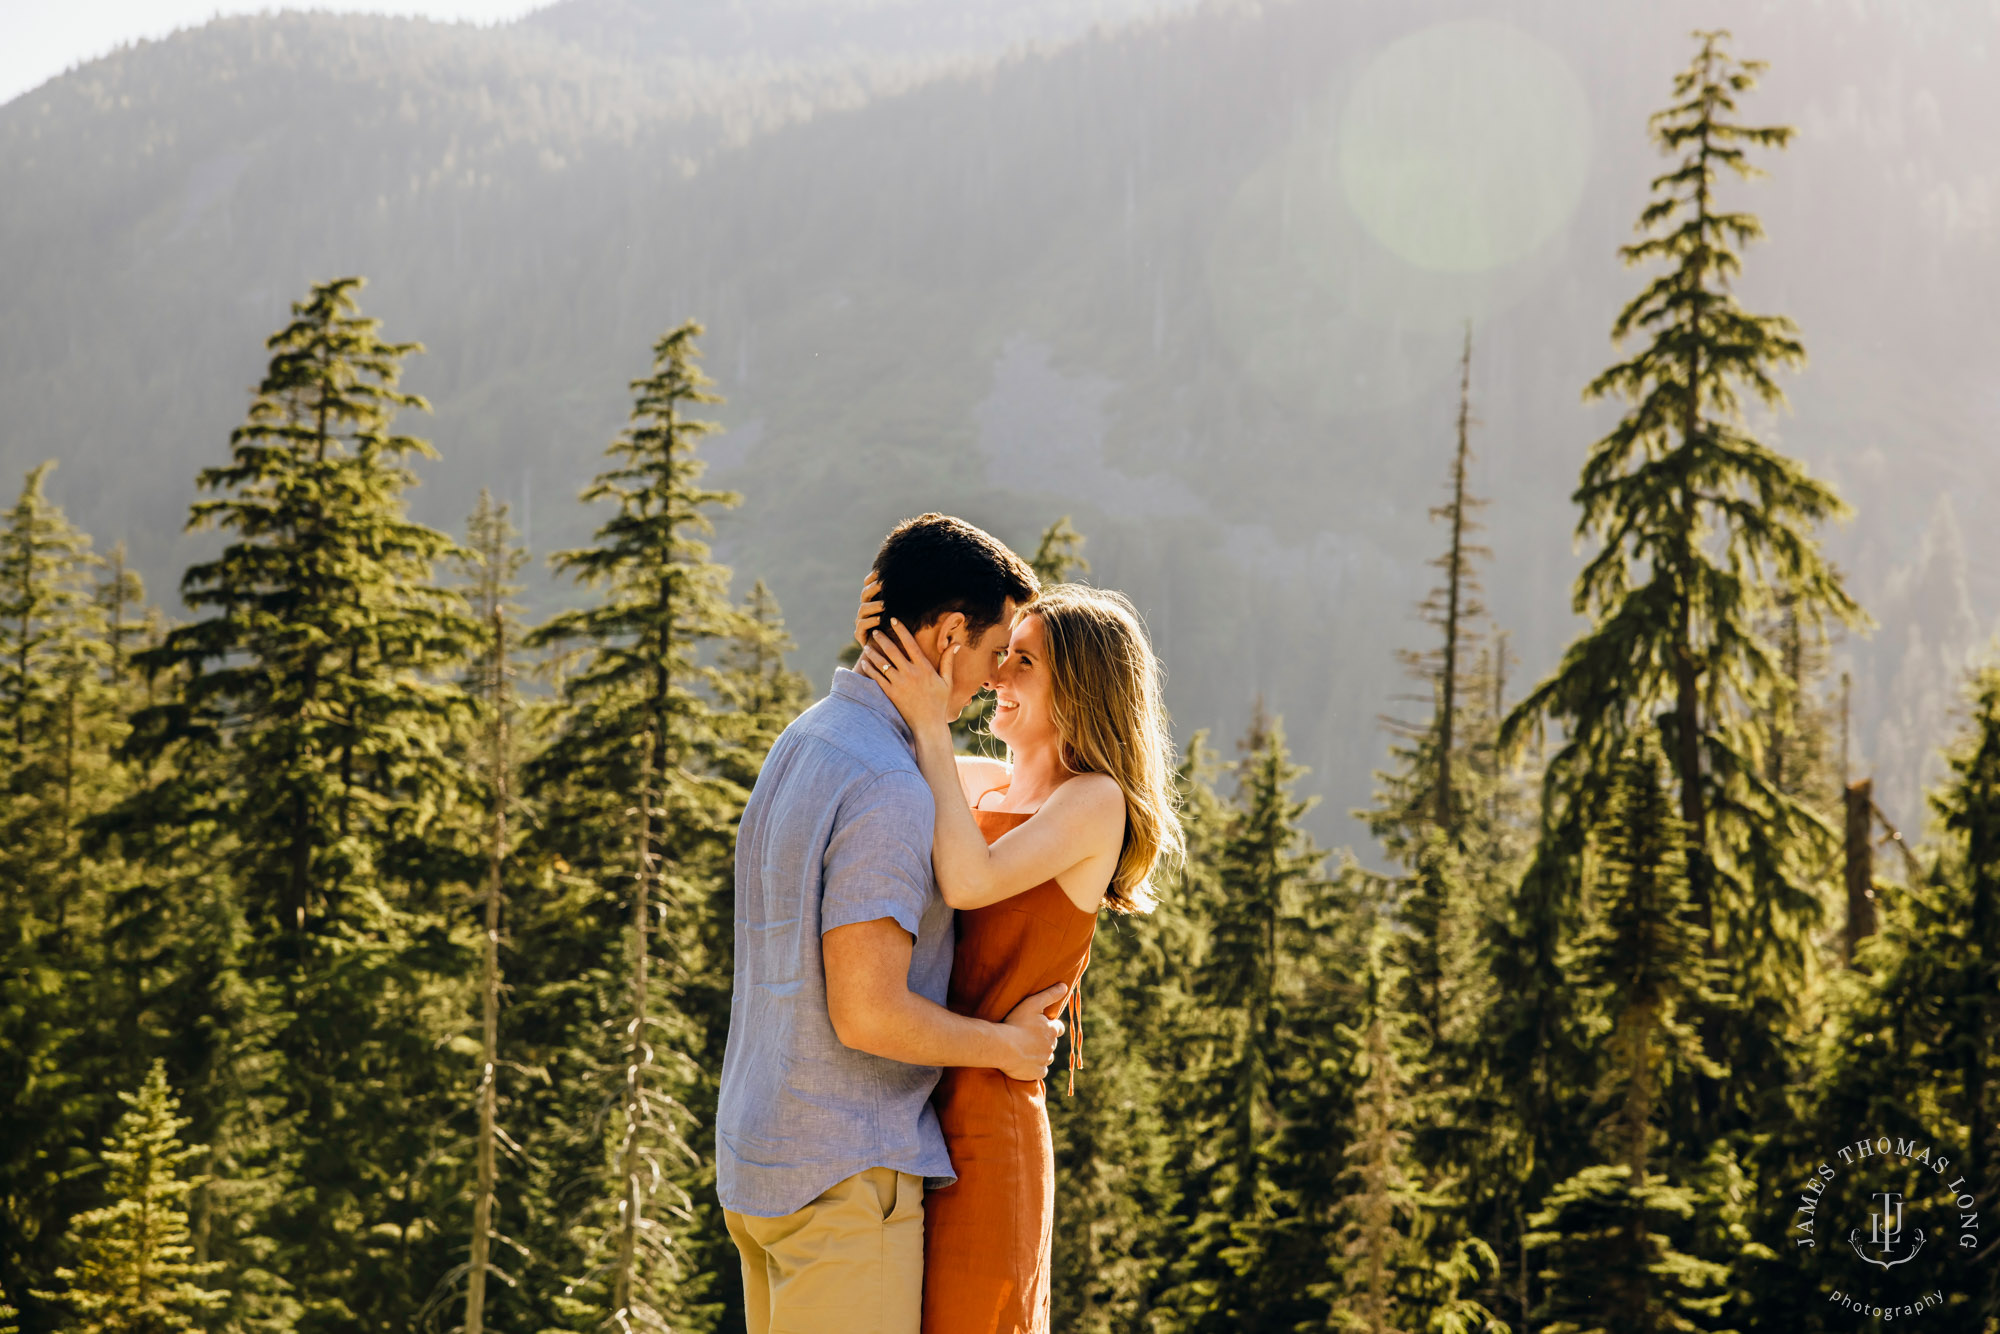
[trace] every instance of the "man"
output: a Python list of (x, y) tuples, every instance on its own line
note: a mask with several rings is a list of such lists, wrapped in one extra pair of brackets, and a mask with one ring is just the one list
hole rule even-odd
[[(774, 744), (742, 818), (737, 847), (734, 993), (717, 1118), (717, 1182), (728, 1229), (741, 1254), (749, 1334), (918, 1334), (922, 1305), (924, 1189), (956, 1180), (929, 1097), (945, 1064), (992, 1067), (1023, 1081), (1043, 1076), (1062, 1028), (1045, 1013), (1064, 997), (1060, 986), (1026, 999), (999, 1025), (953, 1014), (945, 1006), (954, 924), (931, 875), (934, 801), (916, 765), (910, 731), (874, 681), (842, 668), (828, 696), (799, 717)], [(883, 543), (874, 564), (885, 612), (911, 627), (931, 664), (951, 673), (956, 707), (969, 703), (1004, 654), (1014, 612), (1038, 591), (1033, 570), (992, 536), (955, 518), (928, 513), (898, 526)]]

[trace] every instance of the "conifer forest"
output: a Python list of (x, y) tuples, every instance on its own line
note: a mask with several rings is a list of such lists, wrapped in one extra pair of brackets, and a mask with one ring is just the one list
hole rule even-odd
[[(1835, 542), (1895, 488), (1823, 467), (1786, 403), (1821, 373), (1813, 328), (1758, 271), (1813, 239), (1759, 220), (1803, 136), (1773, 93), (1785, 51), (1682, 22), (1635, 56), (1648, 113), (1595, 130), (1645, 147), (1597, 166), (1590, 189), (1620, 203), (1622, 249), (1549, 242), (1617, 300), (1563, 337), (1596, 360), (1531, 411), (1487, 369), (1532, 359), (1471, 308), (1414, 337), (1425, 433), (1394, 447), (1423, 504), (1375, 507), (1423, 571), (1368, 627), (1308, 656), (1274, 592), (1197, 627), (1231, 587), (1167, 596), (1207, 550), (1157, 475), (1158, 510), (1110, 514), (1097, 493), (971, 511), (1054, 581), (1136, 588), (1168, 667), (1187, 850), (1151, 914), (1102, 918), (1084, 987), (1084, 1067), (1048, 1097), (1057, 1155), (1054, 1328), (1064, 1334), (1800, 1334), (1910, 1319), (1935, 1334), (2000, 1331), (2000, 906), (2000, 650), (1972, 633), (1925, 705), (1855, 706), (1860, 647), (1922, 598)], [(813, 307), (829, 360), (785, 407), (707, 276), (619, 300), (616, 347), (571, 357), (535, 310), (490, 306), (438, 330), (409, 317), (451, 280), (385, 259), (379, 269), (310, 272), (285, 291), (177, 280), (167, 311), (234, 302), (269, 336), (226, 351), (254, 382), (207, 385), (235, 414), (186, 470), (150, 441), (197, 400), (123, 344), (90, 386), (54, 368), (60, 340), (0, 325), (7, 448), (32, 455), (0, 519), (0, 1334), (512, 1334), (741, 1331), (741, 1280), (714, 1191), (713, 1117), (731, 1003), (734, 828), (771, 742), (827, 686), (871, 549), (888, 525), (995, 475), (942, 457), (909, 466), (937, 502), (847, 503), (890, 452), (758, 454), (806, 411), (835, 438), (871, 394), (908, 394), (926, 371), (837, 360), (883, 299)], [(465, 374), (482, 321), (560, 385), (527, 430), (588, 483), (531, 494), (510, 459), (476, 476), (510, 400), (412, 389), (432, 362)], [(10, 305), (83, 272), (55, 227), (21, 222), (24, 194), (0, 205)], [(129, 398), (117, 450), (75, 458), (31, 399)], [(663, 139), (690, 159), (730, 150), (785, 89), (782, 73)], [(1575, 544), (1571, 564), (1539, 583), (1487, 549), (1523, 513)], [(299, 165), (293, 201), (229, 242), (257, 246), (357, 180)], [(1359, 697), (1360, 730), (1286, 720), (1314, 671)], [(0, 167), (55, 189), (29, 115), (0, 106)], [(1278, 321), (1241, 343), (1281, 367), (1345, 355)], [(663, 235), (776, 227), (677, 202), (657, 214)], [(819, 502), (862, 564), (817, 554), (788, 518)], [(605, 78), (589, 114), (613, 120), (677, 93)], [(1145, 277), (1137, 326), (1167, 346), (1166, 278)], [(442, 233), (476, 246), (492, 218), (453, 195)], [(1204, 369), (1189, 394), (1279, 432)], [(840, 110), (851, 75), (825, 71), (818, 116), (877, 116), (880, 102)], [(1507, 462), (1525, 417), (1562, 475)], [(418, 486), (443, 477), (478, 499), (452, 516)], [(510, 158), (466, 140), (456, 171), (499, 173)], [(1889, 1192), (1917, 1247), (1885, 1262)], [(1174, 674), (1198, 638), (1217, 648), (1188, 690)], [(895, 95), (951, 111), (912, 65)], [(937, 189), (974, 191), (992, 156)], [(924, 321), (923, 273), (896, 299)], [(195, 204), (159, 227), (215, 225)], [(1171, 156), (1170, 134), (1118, 151)], [(1260, 654), (1301, 658), (1265, 682)], [(322, 141), (347, 132), (315, 102)]]

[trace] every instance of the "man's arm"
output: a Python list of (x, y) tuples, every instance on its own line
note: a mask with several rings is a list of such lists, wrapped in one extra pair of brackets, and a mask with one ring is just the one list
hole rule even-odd
[(991, 1067), (1025, 1081), (1044, 1075), (1063, 1027), (1043, 1011), (1059, 1004), (1067, 988), (1053, 988), (1020, 1004), (1001, 1025), (960, 1016), (910, 990), (908, 982), (915, 937), (931, 901), (930, 866), (935, 807), (925, 781), (916, 773), (894, 771), (882, 774), (845, 799), (823, 859), (821, 912), (822, 954), (829, 1016), (837, 1037), (848, 1047), (911, 1064)]
[(832, 928), (821, 937), (829, 1013), (837, 1037), (845, 1046), (906, 1064), (990, 1067), (1023, 1082), (1043, 1078), (1064, 1025), (1046, 1013), (1064, 1000), (1068, 988), (1061, 983), (1021, 1002), (1000, 1025), (956, 1014), (908, 990), (913, 939), (894, 919), (883, 918)]

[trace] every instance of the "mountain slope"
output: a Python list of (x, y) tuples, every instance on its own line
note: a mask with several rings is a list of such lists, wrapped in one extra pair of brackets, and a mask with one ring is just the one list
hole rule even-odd
[[(159, 585), (207, 541), (178, 534), (195, 468), (219, 456), (287, 302), (314, 277), (367, 273), (366, 309), (430, 347), (410, 380), (437, 405), (422, 516), (455, 527), (481, 484), (514, 501), (540, 551), (579, 539), (593, 519), (570, 499), (621, 420), (651, 337), (687, 314), (707, 321), (709, 365), (728, 397), (715, 477), (748, 496), (718, 535), (725, 558), (772, 581), (812, 663), (832, 658), (859, 573), (883, 526), (919, 508), (953, 508), (1019, 541), (1066, 511), (1089, 536), (1096, 577), (1133, 593), (1162, 642), (1179, 726), (1235, 729), (1261, 691), (1329, 795), (1321, 829), (1344, 839), (1381, 747), (1376, 727), (1438, 536), (1423, 519), (1444, 474), (1461, 322), (1473, 319), (1480, 488), (1491, 496), (1492, 603), (1532, 672), (1567, 638), (1574, 469), (1607, 411), (1577, 406), (1618, 303), (1639, 281), (1615, 260), (1655, 165), (1642, 128), (1685, 55), (1684, 16), (1558, 2), (1481, 5), (1218, 4), (1031, 53), (950, 54), (950, 6), (904, 32), (857, 3), (858, 27), (783, 49), (785, 0), (750, 7), (758, 22), (671, 49), (614, 39), (628, 4), (575, 0), (503, 30), (297, 15), (220, 22), (89, 65), (0, 111), (0, 468), (61, 457), (54, 491), (103, 544), (124, 536)], [(1843, 654), (1856, 675), (1859, 743), (1907, 825), (1956, 662), (1994, 629), (2000, 537), (1975, 519), (1994, 497), (1996, 331), (1962, 296), (2000, 279), (2000, 167), (1971, 131), (2000, 112), (1992, 53), (1941, 11), (1781, 0), (1738, 17), (1739, 47), (1776, 63), (1752, 110), (1804, 130), (1768, 182), (1733, 195), (1764, 213), (1773, 237), (1749, 256), (1745, 299), (1798, 317), (1813, 360), (1773, 432), (1861, 509), (1832, 545), (1885, 626)]]

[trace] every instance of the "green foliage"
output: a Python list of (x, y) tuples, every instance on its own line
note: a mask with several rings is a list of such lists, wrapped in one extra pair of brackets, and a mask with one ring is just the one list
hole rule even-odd
[[(713, 705), (699, 688), (717, 684), (717, 673), (698, 662), (697, 649), (737, 628), (725, 594), (727, 571), (707, 560), (711, 510), (740, 503), (737, 494), (701, 488), (704, 466), (696, 447), (717, 426), (685, 415), (686, 406), (719, 402), (696, 359), (700, 324), (688, 321), (657, 340), (651, 375), (631, 382), (635, 397), (631, 426), (605, 451), (618, 463), (598, 476), (581, 496), (586, 503), (610, 501), (617, 509), (597, 530), (593, 546), (556, 553), (554, 567), (601, 596), (594, 604), (559, 614), (531, 635), (530, 646), (563, 646), (581, 659), (561, 679), (570, 717), (550, 746), (543, 768), (593, 766), (624, 779), (614, 790), (631, 792), (640, 766), (649, 762), (668, 784), (670, 804), (694, 776), (687, 766), (712, 744)], [(647, 755), (634, 754), (630, 742), (644, 733), (653, 737)]]
[[(123, 868), (92, 845), (89, 825), (129, 789), (130, 775), (113, 753), (126, 732), (124, 687), (95, 580), (100, 563), (44, 489), (53, 464), (32, 469), (0, 532), (0, 1176), (0, 1279), (26, 1300), (31, 1329), (44, 1318), (31, 1285), (48, 1280), (60, 1246), (62, 1221), (90, 1199), (85, 1167), (112, 1106), (110, 1090), (131, 1077), (131, 1061), (102, 1023), (104, 1012), (117, 1010), (119, 982), (105, 966), (105, 915)], [(139, 592), (129, 580), (122, 586), (128, 601)]]
[(77, 1257), (75, 1266), (58, 1269), (55, 1276), (67, 1287), (59, 1299), (73, 1312), (79, 1334), (158, 1334), (202, 1328), (204, 1314), (221, 1307), (227, 1294), (200, 1286), (222, 1266), (194, 1261), (185, 1206), (191, 1183), (181, 1178), (180, 1169), (203, 1149), (183, 1147), (177, 1135), (188, 1123), (176, 1114), (179, 1105), (168, 1084), (163, 1065), (155, 1061), (138, 1093), (119, 1095), (128, 1106), (101, 1153), (107, 1204), (73, 1218), (67, 1238)]
[(1067, 582), (1074, 573), (1089, 573), (1091, 563), (1081, 554), (1086, 539), (1074, 528), (1070, 516), (1064, 515), (1053, 522), (1041, 534), (1030, 563), (1042, 585), (1047, 586)]
[[(1508, 717), (1504, 738), (1515, 745), (1543, 717), (1560, 724), (1564, 737), (1544, 777), (1545, 828), (1528, 881), (1558, 915), (1580, 885), (1584, 835), (1603, 813), (1604, 781), (1633, 734), (1659, 726), (1686, 831), (1689, 892), (1708, 947), (1728, 959), (1741, 1006), (1758, 1017), (1738, 1032), (1784, 1030), (1814, 968), (1810, 945), (1823, 909), (1811, 876), (1824, 866), (1829, 831), (1811, 810), (1764, 776), (1771, 718), (1788, 712), (1795, 685), (1766, 630), (1780, 606), (1806, 636), (1863, 618), (1813, 537), (1818, 524), (1847, 513), (1834, 491), (1751, 434), (1743, 412), (1746, 398), (1774, 408), (1784, 400), (1775, 375), (1805, 358), (1789, 319), (1746, 312), (1732, 292), (1740, 248), (1763, 234), (1755, 216), (1723, 208), (1717, 192), (1722, 174), (1754, 177), (1749, 150), (1784, 146), (1790, 129), (1746, 125), (1735, 114), (1762, 65), (1730, 57), (1722, 33), (1701, 33), (1695, 59), (1675, 80), (1675, 103), (1651, 119), (1653, 138), (1674, 163), (1658, 178), (1637, 226), (1643, 238), (1622, 250), (1628, 264), (1662, 267), (1613, 322), (1614, 341), (1641, 336), (1644, 345), (1594, 379), (1586, 395), (1623, 400), (1628, 411), (1590, 450), (1574, 498), (1581, 511), (1577, 535), (1598, 545), (1577, 581), (1573, 606), (1592, 620), (1560, 664)], [(1785, 1053), (1738, 1048), (1723, 1054), (1747, 1076), (1730, 1087), (1727, 1121), (1740, 1126), (1788, 1070)], [(1723, 1117), (1721, 1088), (1702, 1094), (1708, 1116)]]
[(1671, 1186), (1657, 1173), (1636, 1186), (1628, 1164), (1590, 1166), (1560, 1184), (1532, 1219), (1527, 1245), (1538, 1258), (1546, 1296), (1537, 1311), (1537, 1328), (1548, 1334), (1721, 1334), (1719, 1315), (1727, 1299), (1728, 1266), (1698, 1258), (1680, 1249), (1697, 1213), (1695, 1191)]
[(221, 554), (188, 570), (182, 596), (201, 616), (133, 659), (170, 689), (135, 715), (131, 751), (152, 779), (120, 812), (120, 823), (187, 830), (142, 852), (159, 881), (141, 887), (133, 912), (160, 912), (156, 896), (192, 862), (202, 868), (192, 898), (223, 936), (188, 922), (206, 977), (193, 1001), (212, 1034), (199, 1091), (235, 1085), (218, 1139), (246, 1145), (240, 1175), (263, 1186), (243, 1229), (269, 1234), (288, 1254), (308, 1330), (407, 1318), (438, 1265), (437, 1203), (456, 1193), (437, 1139), (452, 1093), (447, 1041), (463, 1008), (470, 956), (445, 900), (468, 877), (445, 832), (464, 783), (448, 745), (470, 710), (464, 692), (442, 674), (462, 661), (476, 634), (458, 595), (434, 580), (434, 563), (460, 553), (449, 537), (406, 519), (402, 495), (416, 481), (405, 460), (432, 455), (428, 444), (392, 431), (395, 412), (423, 401), (394, 387), (414, 344), (386, 342), (354, 306), (359, 278), (318, 283), (268, 345), (273, 355), (225, 465), (204, 469), (190, 524), (227, 535)]
[[(468, 524), (468, 558), (462, 563), (470, 582), (469, 598), (480, 628), (477, 655), (468, 685), (477, 705), (477, 763), (484, 772), (487, 827), (483, 832), (487, 863), (483, 899), (479, 1056), (471, 1241), (463, 1274), (466, 1285), (464, 1328), (468, 1334), (483, 1334), (488, 1278), (513, 1281), (493, 1257), (494, 1242), (507, 1240), (495, 1228), (497, 1153), (505, 1132), (499, 1123), (501, 1062), (499, 1043), (499, 1009), (503, 985), (500, 955), (510, 840), (509, 827), (518, 760), (514, 738), (518, 710), (514, 682), (520, 633), (517, 577), (528, 559), (506, 509), (483, 490)], [(456, 1271), (441, 1283), (441, 1291), (451, 1291)]]
[[(651, 374), (635, 381), (631, 424), (606, 451), (616, 461), (582, 495), (614, 506), (590, 546), (556, 554), (555, 566), (597, 594), (593, 604), (559, 615), (530, 635), (529, 644), (557, 648), (561, 699), (548, 742), (526, 767), (526, 785), (544, 823), (534, 843), (551, 893), (525, 926), (541, 943), (522, 1018), (531, 1057), (564, 1078), (535, 1108), (556, 1179), (601, 1183), (568, 1217), (549, 1220), (538, 1250), (567, 1277), (562, 1318), (595, 1321), (627, 1308), (634, 1323), (703, 1329), (730, 1318), (723, 1296), (709, 1292), (728, 1252), (712, 1190), (711, 1122), (727, 1024), (731, 942), (730, 855), (735, 821), (777, 714), (801, 688), (782, 668), (784, 636), (775, 601), (755, 591), (743, 612), (727, 600), (728, 571), (708, 559), (709, 512), (738, 502), (735, 494), (703, 489), (697, 446), (715, 425), (686, 415), (689, 406), (718, 402), (697, 362), (700, 325), (689, 320), (656, 341)], [(732, 707), (740, 699), (762, 706), (751, 713)]]
[[(1430, 562), (1441, 578), (1418, 606), (1418, 618), (1437, 635), (1431, 647), (1397, 654), (1429, 712), (1418, 720), (1387, 719), (1392, 768), (1376, 771), (1376, 805), (1358, 813), (1402, 870), (1384, 883), (1396, 928), (1389, 942), (1398, 1042), (1404, 1025), (1421, 1058), (1411, 1060), (1410, 1169), (1438, 1183), (1409, 1214), (1403, 1252), (1419, 1256), (1435, 1286), (1406, 1282), (1381, 1268), (1365, 1288), (1349, 1288), (1336, 1316), (1364, 1327), (1390, 1319), (1389, 1289), (1403, 1293), (1400, 1303), (1446, 1324), (1486, 1318), (1485, 1308), (1461, 1292), (1484, 1286), (1490, 1304), (1522, 1305), (1519, 1293), (1502, 1291), (1493, 1246), (1519, 1242), (1533, 1133), (1507, 1095), (1508, 1067), (1493, 1042), (1513, 1021), (1505, 990), (1494, 985), (1495, 966), (1516, 957), (1504, 941), (1506, 901), (1518, 881), (1530, 823), (1526, 786), (1496, 744), (1505, 701), (1508, 637), (1485, 629), (1479, 559), (1490, 554), (1474, 540), (1484, 502), (1469, 489), (1471, 336), (1468, 330), (1461, 356), (1456, 441), (1444, 502), (1429, 513), (1445, 527), (1444, 549)], [(1386, 1227), (1389, 1213), (1379, 1186), (1371, 1229)], [(1372, 1170), (1391, 1172), (1385, 1158)]]
[(473, 632), (455, 595), (432, 584), (433, 563), (458, 552), (449, 537), (403, 518), (401, 494), (416, 482), (404, 460), (434, 455), (427, 443), (390, 432), (396, 408), (425, 406), (420, 398), (395, 388), (403, 359), (421, 348), (380, 340), (376, 321), (358, 316), (354, 300), (360, 278), (316, 284), (287, 327), (267, 340), (274, 355), (244, 423), (231, 436), (232, 462), (203, 470), (197, 483), (218, 497), (194, 503), (189, 524), (233, 536), (219, 558), (190, 567), (181, 589), (188, 606), (213, 613), (173, 632), (138, 659), (145, 671), (186, 673), (175, 700), (140, 713), (137, 723), (142, 754), (181, 743), (227, 742), (250, 783), (219, 795), (237, 837), (233, 856), (260, 929), (281, 933), (378, 927), (370, 881), (394, 870), (374, 854), (381, 844), (406, 857), (454, 786), (436, 738), (463, 709), (463, 695), (426, 675), (461, 656)]
[(1389, 933), (1378, 924), (1368, 939), (1358, 1026), (1339, 1029), (1354, 1054), (1344, 1075), (1355, 1087), (1338, 1215), (1342, 1223), (1333, 1237), (1333, 1280), (1319, 1289), (1331, 1298), (1326, 1328), (1365, 1334), (1399, 1334), (1406, 1329), (1462, 1334), (1492, 1329), (1492, 1313), (1466, 1293), (1499, 1266), (1491, 1246), (1476, 1237), (1453, 1240), (1443, 1226), (1451, 1201), (1426, 1186), (1414, 1157), (1411, 1129), (1421, 1116), (1421, 1105), (1412, 1090), (1422, 1084), (1421, 1043), (1411, 1038), (1419, 1026), (1395, 1006), (1396, 969), (1385, 961)]
[(737, 626), (718, 654), (722, 697), (728, 706), (728, 730), (716, 759), (723, 775), (746, 791), (751, 787), (764, 756), (786, 725), (811, 702), (812, 690), (803, 675), (786, 667), (786, 654), (794, 647), (775, 597), (760, 578), (740, 606)]
[[(2000, 1102), (2000, 833), (2000, 668), (1986, 666), (1966, 683), (1967, 714), (1960, 734), (1946, 752), (1948, 774), (1930, 796), (1934, 832), (1924, 878), (1885, 897), (1880, 935), (1867, 943), (1858, 962), (1873, 975), (1868, 986), (1856, 987), (1826, 1045), (1826, 1066), (1816, 1121), (1825, 1137), (1864, 1118), (1892, 1118), (1926, 1127), (1961, 1147), (1960, 1169), (1982, 1200), (2000, 1183), (2000, 1136), (1993, 1127)], [(1962, 1282), (1970, 1321), (2000, 1316), (2000, 1285), (1981, 1271)]]
[[(1640, 736), (1619, 759), (1610, 777), (1603, 818), (1593, 833), (1593, 922), (1577, 941), (1574, 964), (1581, 992), (1610, 1025), (1604, 1041), (1605, 1076), (1595, 1094), (1607, 1112), (1607, 1152), (1628, 1167), (1631, 1181), (1644, 1181), (1656, 1136), (1655, 1117), (1662, 1105), (1689, 1106), (1693, 1102), (1687, 1082), (1697, 1072), (1720, 1079), (1728, 1073), (1708, 1057), (1688, 1018), (1699, 1002), (1717, 1003), (1702, 932), (1692, 910), (1687, 883), (1685, 828), (1673, 812), (1662, 774), (1663, 759), (1650, 736)], [(1690, 1130), (1683, 1125), (1679, 1143), (1686, 1143)]]
[(1311, 803), (1291, 791), (1304, 771), (1290, 760), (1281, 724), (1259, 709), (1242, 745), (1235, 799), (1216, 822), (1196, 831), (1202, 890), (1194, 902), (1205, 946), (1190, 970), (1192, 989), (1203, 1007), (1200, 1026), (1187, 1036), (1199, 1062), (1176, 1102), (1184, 1144), (1173, 1151), (1181, 1253), (1162, 1270), (1158, 1320), (1171, 1330), (1223, 1330), (1268, 1323), (1286, 1327), (1325, 1311), (1309, 1290), (1324, 1265), (1326, 1155), (1336, 1154), (1341, 1103), (1320, 1100), (1311, 1079), (1326, 1053), (1329, 981), (1340, 975), (1329, 963), (1349, 941), (1331, 925), (1322, 853), (1298, 824)]
[(4, 536), (0, 536), (0, 709), (5, 709), (0, 721), (16, 754), (27, 749), (30, 734), (51, 723), (64, 693), (77, 687), (79, 677), (88, 673), (96, 644), (89, 632), (96, 613), (89, 581), (97, 561), (89, 553), (89, 540), (73, 528), (45, 494), (46, 479), (55, 466), (53, 460), (30, 470), (16, 504), (7, 512)]
[(1436, 646), (1397, 653), (1407, 674), (1421, 684), (1430, 716), (1416, 723), (1385, 719), (1388, 728), (1401, 739), (1391, 752), (1401, 763), (1398, 771), (1378, 775), (1378, 808), (1364, 816), (1394, 856), (1405, 857), (1416, 828), (1432, 822), (1454, 843), (1461, 841), (1464, 818), (1480, 804), (1477, 793), (1459, 790), (1476, 780), (1461, 724), (1467, 708), (1466, 679), (1481, 637), (1479, 622), (1485, 613), (1477, 561), (1491, 553), (1472, 539), (1482, 526), (1474, 516), (1486, 503), (1469, 491), (1471, 331), (1468, 326), (1462, 356), (1456, 444), (1444, 503), (1430, 509), (1430, 518), (1446, 523), (1446, 549), (1428, 563), (1442, 576), (1418, 607), (1419, 620), (1438, 631)]

